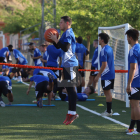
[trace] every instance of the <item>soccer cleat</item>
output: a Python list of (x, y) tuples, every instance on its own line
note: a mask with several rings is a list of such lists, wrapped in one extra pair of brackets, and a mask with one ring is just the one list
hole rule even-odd
[(64, 124), (67, 125), (71, 124), (74, 120), (78, 118), (80, 116), (77, 114), (73, 115), (69, 114), (69, 116), (68, 121)]
[(129, 128), (124, 131), (127, 133), (134, 131), (134, 129), (129, 129)]
[(64, 125), (69, 119), (70, 114), (66, 114), (66, 118), (63, 123)]
[(112, 108), (111, 111), (111, 113), (108, 113), (106, 109), (105, 112), (101, 113), (101, 116), (112, 116), (113, 112)]
[(140, 135), (140, 132), (139, 132), (135, 130), (132, 131), (125, 134), (130, 135)]
[(2, 101), (0, 101), (0, 105), (1, 107), (5, 107), (5, 103)]
[(41, 108), (43, 107), (43, 101), (41, 97), (37, 103), (37, 106)]

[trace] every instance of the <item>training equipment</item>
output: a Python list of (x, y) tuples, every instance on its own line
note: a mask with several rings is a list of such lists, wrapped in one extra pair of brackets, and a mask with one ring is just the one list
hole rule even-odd
[[(85, 101), (95, 101), (95, 99), (88, 99)], [(61, 101), (61, 99), (56, 99), (55, 97), (55, 101)], [(43, 98), (43, 100), (49, 100), (47, 98)]]
[[(13, 104), (11, 105), (5, 105), (8, 106), (25, 106), (23, 107), (28, 106), (36, 106), (37, 108), (37, 104)], [(56, 106), (53, 104), (51, 105), (43, 105), (43, 107), (47, 106), (45, 107), (49, 106), (47, 107), (52, 106)]]
[[(127, 40), (127, 35), (125, 35), (126, 31), (132, 28), (128, 23), (120, 25), (109, 27), (99, 27), (98, 30), (98, 34), (102, 33), (103, 32), (108, 34), (110, 38), (109, 42), (108, 43), (109, 46), (112, 47), (114, 56), (114, 60), (115, 70), (128, 70), (128, 55), (130, 47)], [(115, 73), (114, 91), (113, 89), (112, 93), (112, 97), (121, 100), (126, 101), (126, 107), (130, 107), (129, 106), (128, 94), (126, 93), (127, 81), (127, 73)], [(100, 97), (101, 93), (100, 92), (101, 84), (100, 79), (98, 82), (98, 94)], [(99, 56), (101, 48), (101, 47), (99, 44), (98, 51), (98, 56)], [(100, 67), (98, 64), (98, 69), (100, 69)]]
[(98, 104), (98, 106), (105, 106), (102, 104)]
[(57, 30), (53, 28), (50, 28), (46, 30), (44, 36), (45, 40), (51, 43), (52, 43), (54, 42), (50, 39), (48, 38), (50, 37), (48, 37), (50, 33), (53, 33), (55, 35), (56, 34), (58, 39), (59, 35), (59, 34)]

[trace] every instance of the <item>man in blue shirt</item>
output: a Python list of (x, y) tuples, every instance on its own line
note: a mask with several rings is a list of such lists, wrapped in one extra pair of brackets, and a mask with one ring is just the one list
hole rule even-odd
[[(95, 49), (92, 59), (91, 66), (91, 70), (98, 70), (98, 39), (97, 39), (93, 41), (93, 46)], [(93, 83), (96, 76), (97, 76), (98, 72), (99, 71), (91, 71), (90, 74), (88, 85), (89, 87), (91, 84), (95, 85), (95, 89), (96, 87), (97, 86)]]
[(34, 55), (31, 55), (31, 58), (34, 60), (35, 66), (42, 66), (42, 62), (41, 62), (40, 58), (42, 58), (40, 50), (37, 48), (36, 48), (34, 43), (30, 42), (29, 44), (29, 48), (32, 50), (34, 50)]
[[(13, 52), (13, 54), (16, 60), (16, 64), (25, 65), (27, 65), (28, 61), (27, 60), (19, 50), (15, 49), (14, 50), (12, 45), (9, 45), (8, 48), (10, 52)], [(20, 73), (21, 68), (17, 68), (18, 80), (20, 84), (22, 82), (21, 71)]]
[[(61, 58), (62, 56), (61, 49), (57, 49), (54, 45), (49, 45), (47, 48), (47, 67), (53, 67), (57, 68), (61, 66)], [(60, 70), (53, 70), (53, 71), (59, 79), (61, 75), (60, 76), (61, 72)], [(58, 64), (58, 58), (60, 60)]]
[[(77, 101), (86, 101), (89, 95), (93, 94), (94, 92), (94, 88), (91, 86), (86, 87), (88, 88), (84, 88), (86, 89), (82, 92), (84, 93), (77, 93)], [(68, 101), (68, 96), (67, 91), (65, 88), (63, 89), (58, 92), (59, 96), (60, 97), (62, 101)]]
[(49, 78), (45, 76), (41, 75), (34, 75), (34, 76), (30, 78), (30, 84), (28, 89), (26, 93), (28, 95), (30, 91), (31, 86), (32, 87), (34, 81), (35, 85), (35, 91), (37, 102), (37, 106), (41, 108), (43, 107), (42, 98), (44, 93), (48, 93), (48, 105), (52, 104), (51, 103), (51, 101), (53, 86), (53, 78)]
[(40, 58), (40, 59), (44, 65), (44, 67), (48, 67), (47, 66), (48, 54), (47, 56), (48, 52), (47, 54), (47, 48), (49, 44), (48, 43), (46, 44), (42, 44), (40, 47), (41, 52), (45, 53), (43, 54), (43, 58)]
[[(115, 72), (114, 63), (114, 57), (112, 48), (109, 46), (107, 44), (109, 40), (109, 36), (105, 33), (101, 33), (97, 36), (99, 36), (99, 45), (101, 45), (102, 49), (100, 53), (100, 70), (96, 77), (95, 76), (94, 84), (96, 84), (97, 83), (99, 78), (101, 77), (101, 82), (104, 93), (106, 97), (107, 110), (103, 113), (100, 115), (105, 116), (112, 116), (113, 111), (112, 110), (112, 98), (111, 89), (115, 88), (114, 87)], [(94, 86), (95, 88), (95, 85)]]
[[(140, 44), (138, 42), (139, 35), (139, 31), (135, 29), (129, 29), (126, 33), (128, 42), (131, 46), (132, 47), (129, 52), (128, 59), (128, 82), (126, 90), (128, 94), (129, 100), (130, 98), (131, 110), (131, 122), (129, 127), (130, 128), (126, 131), (128, 135), (136, 135), (140, 134), (140, 109), (139, 105), (140, 95)], [(134, 128), (136, 122), (137, 124), (137, 129), (135, 132)]]
[(69, 100), (69, 104), (68, 113), (67, 113), (65, 121), (63, 123), (66, 125), (68, 125), (72, 123), (75, 119), (79, 117), (79, 116), (76, 112), (76, 103), (77, 97), (76, 93), (75, 88), (77, 82), (75, 81), (78, 79), (76, 79), (78, 71), (78, 61), (76, 58), (75, 53), (76, 45), (75, 36), (73, 31), (71, 27), (72, 22), (71, 18), (67, 16), (62, 16), (59, 24), (60, 28), (61, 31), (62, 29), (63, 33), (60, 39), (58, 40), (56, 35), (54, 35), (51, 33), (47, 36), (55, 42), (53, 43), (56, 48), (59, 49), (61, 48), (62, 52), (62, 63), (63, 67), (64, 79), (61, 83), (62, 83), (62, 87), (66, 87), (68, 94)]
[[(83, 40), (81, 36), (80, 36), (77, 38), (76, 49), (75, 51), (78, 58), (79, 65), (79, 69), (84, 69), (85, 61), (86, 56), (90, 53), (89, 52), (86, 47), (82, 44)], [(81, 79), (79, 79), (81, 83), (80, 84), (82, 87), (81, 92), (83, 92), (85, 88), (85, 78), (84, 80), (85, 75), (85, 71), (79, 71), (79, 72), (81, 76), (82, 77), (78, 77)]]
[(4, 76), (0, 76), (0, 106), (5, 107), (5, 103), (4, 103), (2, 98), (2, 94), (6, 97), (8, 98), (9, 102), (13, 102), (12, 86), (12, 83), (10, 79), (8, 78), (10, 77)]
[[(7, 62), (8, 61), (8, 57), (9, 53), (8, 47), (5, 47), (1, 49), (0, 52), (0, 63), (5, 63), (4, 59), (5, 61), (5, 58)], [(2, 70), (2, 65), (0, 65), (0, 73)]]

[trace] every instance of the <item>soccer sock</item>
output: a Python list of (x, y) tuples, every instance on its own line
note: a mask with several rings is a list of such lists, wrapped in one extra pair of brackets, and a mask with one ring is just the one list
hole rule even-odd
[(140, 120), (136, 120), (137, 124), (137, 131), (140, 132)]
[(135, 124), (136, 120), (132, 120), (131, 118), (131, 122), (129, 128), (130, 129), (134, 129)]
[(75, 115), (76, 115), (76, 111), (72, 111), (68, 110), (68, 114)]
[(19, 81), (23, 81), (22, 80), (21, 76), (18, 76)]
[(69, 107), (68, 110), (72, 111), (76, 111), (76, 105), (77, 95), (74, 89), (74, 87), (66, 87), (68, 94), (69, 103)]
[(81, 92), (82, 90), (82, 94), (84, 92), (85, 88), (86, 87), (82, 87)]
[(112, 103), (113, 102), (106, 102), (107, 106), (107, 112), (110, 113), (111, 113)]

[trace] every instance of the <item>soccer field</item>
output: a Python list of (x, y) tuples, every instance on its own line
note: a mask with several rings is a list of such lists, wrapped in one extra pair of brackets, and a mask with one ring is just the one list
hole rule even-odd
[[(77, 108), (77, 112), (80, 117), (71, 124), (67, 126), (63, 124), (67, 111), (68, 106), (67, 102), (57, 101), (52, 101), (52, 104), (55, 104), (55, 107), (45, 107), (41, 108), (35, 107), (6, 107), (4, 108), (0, 107), (0, 140), (85, 140), (89, 139), (102, 140), (132, 140), (140, 140), (139, 136), (129, 136), (125, 134), (126, 127), (115, 123), (100, 116), (98, 116), (90, 112), (84, 110), (78, 107)], [(14, 100), (13, 104), (32, 104), (32, 101), (35, 100), (35, 95), (33, 88), (28, 96), (26, 94), (27, 86), (22, 84), (18, 84), (17, 85), (15, 81), (11, 81), (13, 82), (13, 88)], [(129, 125), (130, 119), (130, 108), (125, 108), (125, 102), (120, 101), (113, 99), (113, 111), (119, 113), (119, 116), (115, 116), (109, 117)], [(90, 98), (94, 98), (96, 101), (77, 102), (78, 105), (81, 105), (91, 110), (95, 111), (99, 113), (103, 112), (106, 108), (105, 101), (105, 97), (99, 97), (95, 94), (90, 96)], [(7, 98), (3, 97), (5, 103), (9, 103), (8, 102)], [(98, 106), (98, 104), (104, 104), (104, 106)], [(47, 104), (47, 100), (42, 103)], [(123, 109), (127, 112), (122, 112)]]

